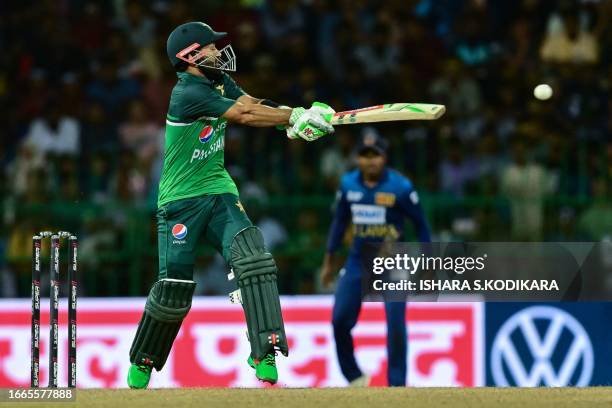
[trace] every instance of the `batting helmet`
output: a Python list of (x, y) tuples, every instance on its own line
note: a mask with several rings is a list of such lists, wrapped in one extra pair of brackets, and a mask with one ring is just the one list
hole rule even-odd
[(235, 55), (230, 45), (227, 46), (220, 50), (220, 55), (213, 57), (211, 62), (211, 56), (204, 56), (192, 53), (204, 46), (215, 42), (225, 37), (227, 32), (216, 32), (207, 24), (200, 22), (189, 22), (179, 26), (172, 31), (167, 40), (167, 55), (172, 65), (176, 67), (179, 62), (184, 61), (190, 64), (224, 70), (235, 71)]

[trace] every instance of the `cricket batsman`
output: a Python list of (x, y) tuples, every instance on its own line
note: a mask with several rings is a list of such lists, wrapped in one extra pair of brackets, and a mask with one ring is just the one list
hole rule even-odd
[(172, 92), (166, 119), (164, 165), (159, 187), (157, 219), (159, 262), (158, 280), (152, 286), (130, 350), (130, 367), (127, 380), (130, 388), (147, 388), (153, 367), (158, 371), (163, 368), (183, 320), (190, 309), (195, 286), (193, 275), (196, 248), (201, 237), (220, 252), (230, 267), (228, 278), (236, 282), (238, 289), (229, 296), (243, 305), (251, 351), (248, 361), (259, 380), (274, 384), (278, 379), (275, 358), (276, 350), (288, 356), (288, 348), (277, 288), (277, 268), (273, 257), (265, 248), (261, 232), (251, 223), (240, 201), (237, 188), (224, 166), (224, 133), (228, 122), (257, 127), (277, 127), (285, 130), (290, 139), (315, 140), (334, 131), (330, 123), (334, 111), (326, 104), (316, 103), (309, 109), (284, 107), (267, 99), (257, 99), (245, 93), (226, 72), (236, 70), (236, 57), (230, 45), (218, 50), (214, 43), (227, 35), (201, 22), (190, 22), (179, 26), (169, 35), (166, 52), (179, 78)]
[[(374, 133), (367, 133), (356, 148), (358, 169), (343, 175), (338, 192), (334, 218), (329, 235), (326, 253), (321, 272), (321, 279), (324, 285), (329, 285), (334, 278), (336, 261), (335, 253), (339, 248), (347, 228), (351, 224), (353, 238), (348, 257), (341, 271), (335, 294), (332, 322), (337, 354), (341, 371), (351, 386), (367, 386), (370, 378), (363, 374), (356, 362), (351, 332), (357, 321), (361, 306), (362, 291), (360, 254), (362, 245), (369, 242), (397, 242), (404, 238), (404, 218), (411, 219), (420, 242), (430, 242), (430, 231), (419, 203), (418, 195), (410, 180), (386, 166), (388, 142)], [(385, 307), (387, 326), (388, 382), (389, 386), (405, 386), (407, 367), (407, 341), (405, 316), (406, 302), (386, 302)]]

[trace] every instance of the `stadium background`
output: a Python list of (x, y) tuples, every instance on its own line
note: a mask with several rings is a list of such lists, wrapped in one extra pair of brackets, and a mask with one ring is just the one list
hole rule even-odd
[[(0, 29), (3, 62), (0, 76), (4, 140), (0, 143), (3, 217), (0, 237), (3, 296), (28, 296), (30, 240), (33, 231), (59, 227), (80, 233), (85, 280), (83, 291), (88, 295), (143, 295), (157, 269), (153, 215), (160, 164), (163, 127), (169, 92), (176, 78), (165, 56), (165, 41), (173, 26), (188, 20), (205, 20), (218, 30), (228, 30), (238, 57), (237, 81), (251, 94), (296, 106), (322, 100), (341, 110), (394, 101), (419, 101), (448, 104), (448, 113), (440, 122), (376, 126), (376, 130), (391, 140), (390, 163), (413, 179), (420, 192), (436, 239), (507, 240), (599, 240), (610, 231), (610, 182), (612, 163), (610, 80), (612, 73), (612, 30), (610, 8), (596, 2), (532, 1), (369, 1), (307, 2), (277, 0), (268, 2), (73, 1), (3, 2)], [(350, 166), (349, 150), (364, 127), (339, 127), (336, 135), (316, 143), (289, 143), (282, 132), (230, 126), (227, 133), (226, 164), (237, 181), (249, 214), (265, 228), (281, 265), (283, 293), (317, 293), (315, 280), (331, 215), (330, 205), (339, 175)], [(530, 156), (534, 167), (521, 173), (531, 180), (502, 189), (505, 171), (523, 154)], [(221, 268), (205, 249), (197, 273), (204, 282), (215, 281)], [(531, 97), (534, 84), (548, 81), (556, 91), (552, 101), (541, 103)], [(563, 43), (563, 27), (578, 24), (578, 44)], [(520, 222), (512, 222), (512, 204), (526, 212)], [(199, 285), (204, 294), (222, 293), (215, 285)], [(575, 58), (564, 47), (578, 48)]]
[[(329, 1), (89, 1), (53, 0), (30, 2), (7, 0), (0, 3), (0, 121), (0, 182), (2, 213), (0, 236), (0, 297), (29, 297), (31, 237), (38, 230), (66, 229), (79, 234), (82, 297), (145, 296), (157, 270), (154, 215), (167, 98), (176, 78), (166, 58), (165, 41), (172, 28), (188, 20), (204, 20), (219, 31), (228, 31), (238, 59), (237, 82), (250, 94), (295, 106), (323, 100), (339, 110), (397, 101), (446, 103), (448, 113), (437, 122), (338, 127), (335, 135), (314, 143), (289, 142), (281, 131), (229, 126), (226, 137), (226, 164), (238, 184), (247, 213), (261, 227), (280, 267), (280, 289), (284, 295), (325, 294), (317, 279), (339, 174), (351, 167), (351, 148), (361, 133), (376, 131), (391, 140), (390, 164), (410, 177), (418, 189), (436, 240), (511, 241), (597, 241), (610, 239), (612, 228), (612, 100), (612, 3), (604, 1), (402, 0), (381, 2), (361, 0)], [(227, 294), (224, 262), (203, 246), (196, 270), (199, 296)], [(536, 101), (532, 95), (534, 85), (549, 82), (556, 93), (549, 102)], [(594, 311), (581, 310), (582, 316), (610, 316), (604, 304)], [(0, 347), (0, 367), (6, 363), (7, 348)], [(479, 336), (489, 332), (482, 317)], [(4, 313), (2, 324), (18, 324)], [(484, 339), (476, 353), (484, 353)], [(323, 326), (327, 311), (319, 316)], [(25, 299), (19, 310), (28, 310)], [(1, 334), (11, 335), (5, 325)]]

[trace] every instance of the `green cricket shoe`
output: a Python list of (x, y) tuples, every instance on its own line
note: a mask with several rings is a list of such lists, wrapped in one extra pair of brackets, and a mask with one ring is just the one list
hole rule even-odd
[(140, 365), (132, 364), (128, 372), (128, 379), (127, 377), (128, 386), (133, 389), (145, 389), (148, 385), (151, 375), (152, 367), (148, 365)]
[(273, 385), (277, 383), (278, 379), (278, 372), (276, 366), (275, 357), (275, 353), (268, 353), (263, 359), (259, 361), (255, 360), (250, 356), (247, 361), (250, 366), (255, 369), (256, 377), (261, 381), (266, 382)]

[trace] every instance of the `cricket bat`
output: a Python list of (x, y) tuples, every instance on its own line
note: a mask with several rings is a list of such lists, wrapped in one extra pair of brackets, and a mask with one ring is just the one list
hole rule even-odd
[(376, 122), (411, 120), (435, 120), (442, 116), (445, 112), (445, 105), (417, 103), (393, 103), (388, 104), (373, 106), (349, 111), (337, 112), (334, 115), (331, 122), (332, 125), (339, 125)]

